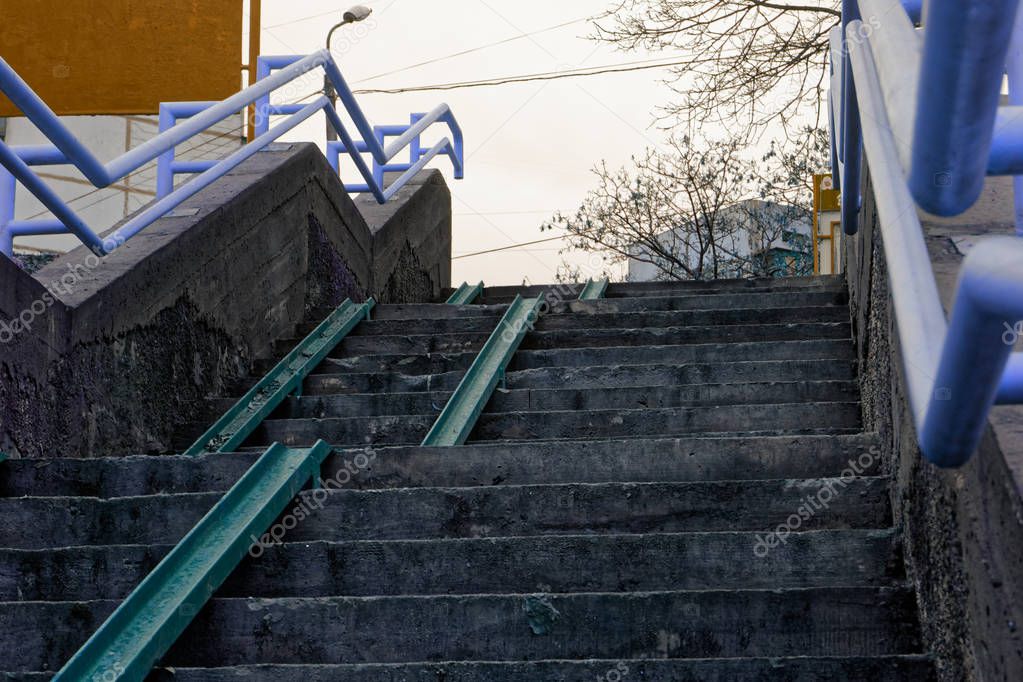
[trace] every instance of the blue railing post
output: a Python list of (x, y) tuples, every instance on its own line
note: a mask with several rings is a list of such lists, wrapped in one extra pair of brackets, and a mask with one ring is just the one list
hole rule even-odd
[(0, 253), (11, 258), (13, 254), (13, 234), (10, 229), (10, 224), (14, 219), (16, 187), (16, 178), (4, 168), (0, 166)]
[(855, 81), (849, 56), (849, 39), (847, 32), (849, 23), (861, 19), (857, 0), (843, 0), (842, 13), (842, 68), (843, 72), (842, 131), (842, 156), (844, 175), (841, 179), (841, 218), (844, 234), (855, 235), (858, 229), (858, 214), (860, 206), (860, 195), (862, 152), (862, 135), (860, 115), (857, 102)]
[[(1017, 11), (1017, 13), (1009, 55), (1006, 68), (1008, 80), (1008, 96), (1009, 104), (1015, 106), (1023, 106), (1023, 11)], [(1017, 236), (1023, 236), (1023, 176), (1015, 176), (1014, 181), (1014, 196), (1016, 232)]]
[(929, 0), (927, 11), (909, 186), (918, 204), (926, 211), (943, 216), (959, 215), (974, 204), (982, 192), (987, 170), (1009, 45), (1013, 30), (1018, 0)]
[[(175, 149), (172, 147), (158, 157), (157, 164), (157, 184), (156, 191), (159, 199), (173, 192), (174, 182), (172, 166), (175, 156)], [(159, 110), (159, 132), (163, 133), (175, 125), (177, 119), (168, 103), (161, 103)]]
[(972, 250), (963, 263), (954, 306), (940, 361), (933, 394), (920, 437), (921, 449), (929, 461), (942, 467), (957, 467), (965, 463), (979, 445), (990, 409), (998, 395), (1008, 361), (1019, 336), (1019, 320), (1023, 319), (1023, 279), (1018, 275), (1023, 261), (1023, 243), (1015, 238), (999, 237), (983, 241)]

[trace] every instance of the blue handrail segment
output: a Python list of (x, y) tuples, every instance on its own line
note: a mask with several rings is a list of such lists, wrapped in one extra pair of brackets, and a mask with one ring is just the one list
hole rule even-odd
[[(160, 108), (161, 132), (152, 139), (105, 164), (85, 147), (15, 71), (0, 57), (0, 89), (51, 142), (49, 146), (12, 147), (0, 141), (0, 209), (0, 252), (10, 256), (14, 236), (70, 232), (98, 255), (106, 255), (141, 230), (319, 111), (324, 111), (341, 142), (330, 152), (333, 156), (343, 151), (349, 154), (365, 183), (348, 186), (350, 191), (368, 192), (383, 204), (438, 154), (450, 157), (456, 179), (464, 178), (464, 142), (461, 128), (447, 104), (424, 114), (413, 114), (412, 123), (393, 134), (397, 138), (386, 146), (364, 113), (329, 52), (324, 50), (305, 56), (260, 57), (258, 82), (220, 102), (171, 103)], [(158, 201), (120, 228), (117, 233), (104, 240), (30, 169), (34, 165), (73, 164), (96, 188), (106, 187), (155, 159), (158, 163)], [(174, 161), (174, 148), (252, 104), (257, 105), (256, 139), (221, 161)], [(325, 95), (307, 104), (270, 105), (270, 94), (321, 68), (334, 87), (360, 139), (352, 135)], [(29, 222), (13, 220), (14, 183), (21, 182), (55, 218)], [(444, 124), (450, 133), (424, 150), (419, 137), (434, 124)], [(202, 174), (174, 190), (173, 175), (184, 172)], [(384, 170), (401, 169), (402, 175), (388, 187), (384, 183)], [(408, 147), (411, 157), (408, 163), (392, 164), (392, 160)], [(288, 117), (271, 129), (269, 119), (278, 113)], [(363, 152), (372, 156), (373, 169), (362, 158)]]
[[(946, 323), (917, 208), (941, 215), (958, 215), (968, 209), (981, 194), (986, 176), (1023, 174), (1023, 72), (1008, 56), (1015, 41), (1018, 61), (1023, 30), (1015, 30), (1019, 0), (930, 0), (922, 32), (912, 27), (921, 21), (922, 2), (902, 0), (844, 0), (841, 36), (832, 36), (832, 84), (828, 100), (833, 147), (839, 155), (832, 172), (843, 191), (842, 224), (847, 235), (857, 232), (861, 149), (869, 160), (911, 410), (923, 456), (941, 467), (964, 465), (979, 445), (992, 404), (1023, 404), (1023, 354), (1012, 352), (1023, 331), (1023, 241), (1008, 236), (989, 239), (974, 248), (963, 263), (951, 319)], [(1002, 82), (1009, 65), (1010, 88), (1017, 88), (1009, 106), (1000, 105)]]

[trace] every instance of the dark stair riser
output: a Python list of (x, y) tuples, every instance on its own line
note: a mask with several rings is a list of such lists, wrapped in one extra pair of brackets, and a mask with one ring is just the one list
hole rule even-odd
[[(316, 542), (255, 545), (251, 555), (217, 593), (221, 597), (293, 597), (531, 593), (540, 586), (557, 593), (730, 589), (769, 589), (841, 586), (896, 586), (905, 579), (893, 530), (797, 532), (763, 556), (756, 554), (760, 536), (753, 533), (668, 534), (341, 543)], [(0, 601), (82, 601), (125, 598), (171, 547), (113, 546), (28, 551), (0, 550)]]
[[(306, 518), (287, 534), (288, 541), (339, 541), (483, 537), (551, 534), (740, 531), (773, 531), (803, 507), (814, 512), (792, 530), (882, 528), (890, 521), (886, 479), (855, 478), (846, 482), (836, 479), (680, 483), (507, 486), (464, 488), (428, 488), (361, 491), (347, 489), (303, 492), (281, 519), (303, 505)], [(0, 546), (25, 549), (104, 544), (175, 544), (220, 498), (217, 493), (98, 500), (90, 498), (26, 498), (0, 501)], [(36, 531), (27, 535), (22, 529), (32, 527)]]
[(726, 432), (741, 426), (742, 431), (793, 431), (824, 429), (857, 429), (861, 423), (860, 405), (856, 402), (839, 403), (810, 403), (729, 405), (709, 407), (539, 412), (484, 413), (470, 436), (470, 441), (513, 440), (544, 438), (606, 438), (660, 435), (681, 435), (704, 432)]
[[(687, 343), (742, 342), (781, 340), (848, 339), (851, 335), (851, 328), (848, 322), (806, 322), (772, 324), (630, 328), (571, 328), (549, 331), (543, 330), (542, 326), (525, 338), (522, 347), (527, 349), (548, 348), (572, 348), (649, 345), (670, 345)], [(448, 334), (423, 334), (364, 336), (348, 337), (330, 353), (330, 357), (343, 358), (363, 355), (479, 352), (494, 329), (483, 332)], [(277, 344), (277, 356), (281, 357), (297, 345), (300, 339), (290, 339)]]
[(807, 657), (785, 658), (673, 660), (639, 659), (489, 663), (442, 663), (321, 666), (242, 667), (210, 669), (181, 668), (155, 673), (151, 682), (248, 682), (255, 679), (272, 679), (278, 682), (449, 682), (565, 682), (621, 680), (636, 680), (642, 682), (805, 682), (824, 680), (848, 682), (933, 682), (936, 678), (931, 660), (922, 656), (869, 657), (839, 657), (819, 658)]
[[(520, 390), (498, 389), (486, 408), (491, 412), (668, 408), (690, 406), (840, 401), (854, 401), (859, 399), (858, 385), (853, 381), (841, 382), (794, 382), (751, 384), (723, 384), (677, 387), (666, 384), (653, 386), (605, 389), (540, 389)], [(434, 392), (290, 397), (272, 417), (280, 419), (371, 416), (439, 413), (450, 398), (452, 392)]]
[(848, 302), (848, 295), (844, 290), (826, 291), (763, 293), (741, 293), (714, 295), (699, 295), (656, 297), (619, 298), (584, 301), (571, 300), (555, 301), (549, 308), (556, 313), (616, 313), (625, 312), (697, 310), (752, 309), (788, 307), (801, 308), (832, 305), (846, 307)]
[(665, 311), (610, 313), (599, 313), (593, 311), (543, 315), (536, 324), (537, 331), (569, 330), (582, 328), (597, 329), (633, 329), (640, 328), (742, 326), (756, 324), (783, 324), (849, 322), (848, 308), (840, 306), (821, 306), (819, 307), (793, 308), (789, 307), (777, 308)]
[(856, 361), (842, 359), (806, 360), (753, 362), (626, 365), (568, 366), (551, 366), (509, 372), (506, 376), (506, 384), (509, 389), (544, 389), (554, 386), (563, 386), (578, 389), (639, 387), (666, 384), (678, 386), (773, 382), (854, 380), (856, 375)]
[[(837, 477), (854, 463), (864, 476), (879, 474), (878, 442), (871, 436), (855, 435), (830, 437), (637, 439), (592, 441), (545, 441), (529, 443), (493, 443), (450, 448), (393, 447), (374, 450), (372, 461), (348, 482), (348, 487), (366, 488), (491, 486), (501, 484), (586, 483), (776, 479)], [(131, 497), (149, 494), (227, 491), (259, 456), (257, 452), (216, 454), (200, 457), (134, 457), (99, 459), (8, 460), (0, 470), (0, 497), (59, 496)], [(324, 463), (323, 478), (335, 478), (342, 469), (350, 471), (357, 455), (367, 453), (358, 449), (333, 453)]]
[[(625, 329), (647, 327), (741, 325), (754, 321), (759, 324), (778, 324), (824, 322), (847, 322), (849, 318), (847, 307), (828, 305), (827, 306), (705, 310), (661, 311), (601, 314), (592, 311), (560, 314), (547, 313), (538, 320), (536, 326), (541, 331), (582, 328), (605, 329)], [(501, 319), (500, 315), (421, 320), (373, 320), (361, 323), (351, 333), (351, 338), (432, 334), (488, 333), (494, 330)], [(304, 336), (316, 328), (314, 323), (299, 325), (298, 334)]]
[(836, 360), (855, 360), (855, 349), (850, 340), (788, 341), (753, 343), (669, 345), (663, 346), (593, 348), (586, 349), (524, 350), (517, 352), (509, 368), (512, 371), (552, 366), (579, 367), (598, 365), (677, 364), (707, 364), (752, 361), (795, 361), (821, 359)]
[[(262, 663), (341, 663), (446, 660), (529, 660), (607, 658), (865, 655), (910, 654), (920, 649), (912, 592), (897, 588), (827, 588), (801, 591), (717, 591), (660, 593), (552, 595), (549, 600), (560, 615), (546, 636), (534, 635), (527, 618), (524, 596), (398, 597), (211, 601), (164, 658), (168, 666), (217, 666)], [(80, 603), (18, 603), (0, 609), (0, 649), (10, 653), (6, 665), (15, 669), (58, 668), (117, 603), (105, 601)]]

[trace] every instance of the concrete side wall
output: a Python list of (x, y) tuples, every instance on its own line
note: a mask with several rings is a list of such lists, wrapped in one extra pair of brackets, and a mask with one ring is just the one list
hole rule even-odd
[[(960, 470), (942, 470), (926, 463), (919, 451), (906, 394), (883, 249), (900, 246), (883, 244), (868, 176), (858, 237), (846, 239), (845, 255), (850, 288), (854, 328), (859, 348), (865, 427), (879, 432), (888, 473), (893, 477), (893, 507), (904, 541), (908, 570), (917, 590), (925, 640), (937, 657), (941, 680), (1023, 680), (1023, 639), (1018, 629), (1023, 622), (1023, 476), (1023, 407), (996, 407), (979, 452)], [(971, 239), (987, 233), (1009, 234), (1012, 228), (1012, 187), (1003, 180), (993, 180), (979, 206), (954, 222), (922, 215), (927, 243), (947, 313), (951, 309), (959, 263)]]
[(270, 355), (273, 340), (289, 335), (306, 316), (318, 316), (348, 297), (360, 301), (371, 295), (389, 302), (427, 301), (450, 284), (450, 196), (438, 171), (427, 171), (383, 208), (370, 199), (350, 199), (315, 145), (280, 145), (258, 155), (102, 260), (80, 247), (30, 276), (0, 258), (0, 320), (13, 332), (0, 335), (0, 415), (0, 448), (15, 456), (94, 456), (167, 451), (175, 425), (198, 416), (204, 399), (225, 394), (237, 380), (247, 375), (252, 360)]

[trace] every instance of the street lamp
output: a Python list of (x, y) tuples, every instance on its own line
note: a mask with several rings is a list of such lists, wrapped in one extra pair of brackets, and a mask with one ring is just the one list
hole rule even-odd
[[(343, 13), (342, 17), (342, 21), (336, 24), (329, 30), (326, 40), (326, 48), (329, 53), (333, 36), (336, 30), (348, 24), (360, 22), (369, 17), (373, 10), (362, 5), (355, 5)], [(336, 107), (337, 95), (332, 83), (329, 78), (325, 73), (324, 78), (324, 93), (330, 101), (332, 107)], [(326, 124), (326, 136), (328, 141), (333, 141), (337, 139), (337, 134), (328, 117)]]

